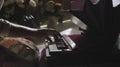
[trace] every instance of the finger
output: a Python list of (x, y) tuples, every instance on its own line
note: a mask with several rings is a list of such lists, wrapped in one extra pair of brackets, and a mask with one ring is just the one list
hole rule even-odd
[(47, 37), (46, 38), (49, 43), (53, 43), (54, 42), (50, 39), (52, 38)]

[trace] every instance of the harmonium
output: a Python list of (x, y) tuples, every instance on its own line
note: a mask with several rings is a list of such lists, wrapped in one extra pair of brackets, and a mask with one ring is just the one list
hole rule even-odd
[(67, 35), (61, 35), (61, 33), (59, 37), (59, 35), (54, 37), (50, 37), (50, 38), (52, 41), (52, 43), (47, 43), (47, 50), (49, 53), (49, 55), (53, 55), (66, 54), (71, 52), (76, 48), (76, 44), (75, 44), (73, 40), (72, 42), (72, 39)]

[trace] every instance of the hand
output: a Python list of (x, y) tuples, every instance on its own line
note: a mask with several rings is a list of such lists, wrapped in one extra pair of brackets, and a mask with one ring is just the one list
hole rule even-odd
[(55, 36), (60, 36), (61, 38), (61, 34), (57, 31), (53, 29), (43, 29), (36, 31), (33, 37), (35, 39), (46, 39), (50, 41), (51, 41), (49, 37), (50, 36), (57, 37)]
[(61, 36), (59, 32), (54, 29), (40, 29), (42, 30), (38, 30), (38, 32), (44, 35), (49, 36)]

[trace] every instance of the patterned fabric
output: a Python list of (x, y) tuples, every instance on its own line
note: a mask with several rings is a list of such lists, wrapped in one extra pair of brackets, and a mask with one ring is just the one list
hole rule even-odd
[(17, 56), (29, 61), (32, 61), (38, 58), (38, 52), (39, 52), (36, 46), (35, 45), (35, 44), (28, 40), (24, 38), (4, 38), (3, 42), (2, 40), (0, 44), (6, 48), (7, 48), (11, 51), (17, 55)]
[(27, 39), (23, 38), (13, 38), (9, 37), (11, 38), (5, 37), (7, 38), (2, 39), (4, 38), (0, 39), (0, 67), (46, 67), (46, 49), (44, 48), (40, 48), (38, 49), (34, 43)]

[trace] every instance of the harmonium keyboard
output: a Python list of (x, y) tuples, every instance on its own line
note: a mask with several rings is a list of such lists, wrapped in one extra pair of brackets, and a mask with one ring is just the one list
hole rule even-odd
[(67, 35), (62, 35), (60, 36), (50, 37), (53, 42), (52, 43), (48, 43), (48, 50), (50, 55), (53, 55), (58, 54), (56, 55), (61, 54), (62, 54), (70, 52), (72, 52), (72, 50), (76, 48), (76, 44), (75, 44), (73, 40), (72, 42), (72, 39)]

